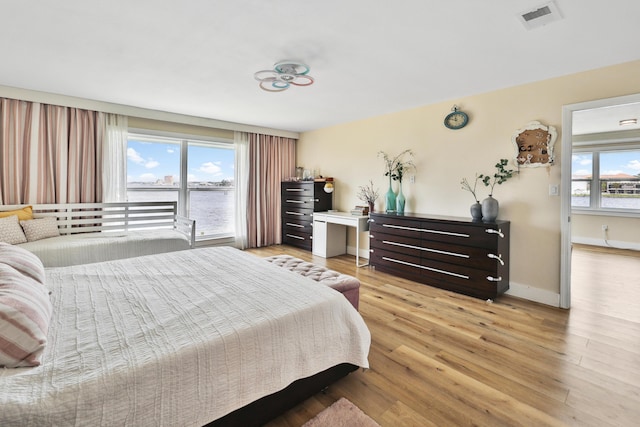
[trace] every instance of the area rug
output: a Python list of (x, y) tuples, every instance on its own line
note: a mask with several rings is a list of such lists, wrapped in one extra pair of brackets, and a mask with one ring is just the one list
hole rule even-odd
[(303, 425), (303, 427), (379, 427), (381, 426), (377, 423), (351, 402), (345, 398), (341, 398)]

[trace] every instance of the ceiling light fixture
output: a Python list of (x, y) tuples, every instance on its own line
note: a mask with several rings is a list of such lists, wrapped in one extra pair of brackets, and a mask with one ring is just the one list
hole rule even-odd
[(633, 118), (634, 119), (628, 119), (620, 120), (619, 123), (620, 126), (637, 124), (637, 119)]
[(280, 92), (288, 89), (290, 85), (301, 86), (308, 86), (314, 83), (314, 79), (311, 76), (307, 75), (310, 69), (306, 64), (296, 61), (286, 60), (275, 63), (273, 70), (264, 70), (254, 73), (254, 78), (260, 82), (260, 88), (269, 92)]

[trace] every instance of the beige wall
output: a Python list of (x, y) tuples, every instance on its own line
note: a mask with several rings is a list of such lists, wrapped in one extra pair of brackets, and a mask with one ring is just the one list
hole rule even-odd
[[(382, 150), (392, 155), (406, 149), (414, 150), (417, 169), (415, 183), (405, 182), (403, 188), (408, 200), (406, 211), (468, 217), (472, 196), (459, 188), (462, 177), (473, 179), (475, 173), (494, 173), (493, 165), (501, 158), (515, 158), (511, 135), (534, 119), (557, 128), (559, 136), (555, 147), (556, 165), (548, 168), (522, 168), (519, 176), (496, 188), (493, 195), (500, 201), (500, 219), (511, 220), (511, 293), (557, 306), (560, 284), (560, 197), (548, 196), (550, 183), (560, 185), (563, 105), (636, 93), (640, 92), (640, 60), (629, 63), (439, 103), (301, 134), (297, 152), (299, 165), (336, 179), (335, 206), (342, 211), (361, 203), (356, 197), (356, 188), (372, 179), (383, 195), (387, 188), (382, 160), (376, 154)], [(454, 104), (469, 114), (470, 122), (464, 129), (453, 131), (444, 127), (443, 119)], [(479, 199), (486, 197), (487, 188), (480, 189)], [(383, 210), (383, 196), (376, 205), (377, 210)], [(351, 233), (349, 246), (353, 246), (354, 237)]]
[[(597, 215), (586, 215), (573, 213), (571, 230), (573, 242), (593, 245), (604, 246), (608, 243), (611, 246), (619, 248), (640, 250), (640, 217), (634, 217), (607, 216)], [(607, 225), (608, 229), (605, 235), (602, 230), (602, 225)], [(604, 242), (606, 237), (607, 243)]]

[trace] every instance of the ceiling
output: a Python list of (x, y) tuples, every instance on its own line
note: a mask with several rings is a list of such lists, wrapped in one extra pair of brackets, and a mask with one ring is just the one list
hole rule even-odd
[[(0, 0), (3, 22), (0, 26), (0, 85), (54, 93), (119, 104), (285, 130), (305, 131), (448, 100), (453, 104), (459, 98), (511, 86), (638, 59), (640, 0), (585, 1), (581, 0), (555, 0), (563, 19), (529, 31), (520, 21), (520, 15), (538, 8), (549, 0), (436, 1), (414, 0), (326, 0), (322, 1), (266, 0), (119, 0), (102, 1), (66, 0), (47, 2)], [(295, 88), (279, 93), (260, 91), (254, 72), (272, 67), (275, 62), (286, 59), (298, 60), (309, 64), (315, 85)]]

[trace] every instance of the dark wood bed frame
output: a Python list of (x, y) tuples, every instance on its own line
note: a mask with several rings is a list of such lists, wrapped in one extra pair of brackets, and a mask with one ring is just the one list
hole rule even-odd
[(299, 379), (280, 391), (262, 398), (232, 412), (225, 416), (206, 425), (206, 427), (258, 427), (277, 417), (298, 404), (322, 390), (339, 379), (356, 370), (358, 367), (351, 364), (345, 363), (333, 367), (307, 378)]

